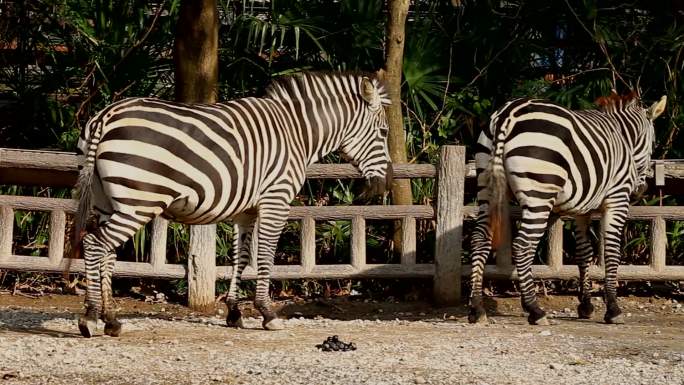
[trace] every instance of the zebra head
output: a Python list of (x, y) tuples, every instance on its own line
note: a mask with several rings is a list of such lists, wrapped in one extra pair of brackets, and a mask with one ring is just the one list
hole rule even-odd
[(358, 88), (361, 101), (358, 111), (358, 119), (353, 119), (341, 144), (340, 149), (344, 156), (361, 171), (367, 182), (365, 194), (378, 195), (390, 189), (392, 181), (392, 169), (387, 140), (389, 131), (389, 126), (384, 107), (390, 104), (389, 98), (379, 80), (363, 76), (359, 78)]
[[(660, 100), (654, 103), (648, 108), (644, 108), (638, 103), (637, 109), (641, 118), (641, 132), (642, 140), (637, 142), (635, 158), (635, 162), (637, 166), (638, 177), (637, 187), (633, 194), (637, 197), (641, 196), (647, 187), (646, 180), (650, 166), (651, 156), (656, 139), (654, 124), (654, 120), (664, 112), (666, 106), (667, 98), (664, 94)], [(638, 146), (640, 142), (643, 146)]]
[(645, 190), (647, 186), (646, 181), (650, 167), (651, 157), (656, 138), (654, 126), (654, 120), (664, 112), (667, 99), (665, 95), (658, 101), (647, 108), (640, 103), (638, 93), (634, 91), (624, 96), (620, 96), (614, 91), (609, 97), (599, 98), (598, 103), (602, 111), (620, 117), (620, 124), (624, 126), (633, 144), (633, 157), (635, 165), (636, 188), (632, 193), (633, 197), (639, 197)]
[(654, 124), (654, 120), (662, 114), (666, 108), (667, 96), (663, 95), (660, 100), (654, 103), (647, 109), (643, 110), (642, 114), (645, 118), (644, 123), (646, 127), (645, 132), (645, 140), (648, 145), (648, 149), (649, 155), (652, 153), (656, 138), (655, 133)]

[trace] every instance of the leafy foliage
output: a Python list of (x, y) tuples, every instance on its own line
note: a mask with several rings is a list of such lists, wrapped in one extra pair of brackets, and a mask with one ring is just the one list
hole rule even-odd
[[(640, 1), (635, 2), (567, 0), (552, 2), (541, 0), (467, 1), (455, 9), (448, 0), (414, 1), (408, 17), (403, 73), (402, 95), (409, 159), (413, 162), (436, 162), (440, 145), (458, 143), (470, 148), (496, 108), (513, 96), (543, 97), (573, 108), (591, 108), (595, 99), (615, 88), (620, 92), (639, 87), (643, 100), (650, 101), (668, 95), (667, 113), (656, 121), (657, 140), (656, 157), (684, 158), (684, 111), (681, 106), (684, 98), (684, 54), (684, 9), (678, 2)], [(138, 94), (170, 98), (173, 91), (172, 44), (180, 0), (31, 0), (0, 2), (0, 138), (4, 147), (73, 149), (80, 126), (99, 108), (121, 98)], [(383, 66), (386, 17), (383, 0), (301, 1), (220, 0), (220, 100), (260, 94), (272, 77), (308, 69), (340, 69), (374, 71)], [(294, 204), (358, 204), (358, 183), (333, 181), (308, 181)], [(346, 260), (349, 248), (349, 222), (336, 221), (319, 224), (317, 231), (319, 262), (328, 263)], [(31, 212), (18, 219), (23, 245), (40, 245), (46, 222)], [(188, 240), (187, 227), (173, 224), (169, 230), (169, 254), (173, 261), (183, 262)], [(667, 223), (670, 263), (684, 263), (683, 223)], [(627, 230), (629, 261), (638, 262), (646, 247), (647, 226), (636, 224)], [(280, 263), (295, 263), (297, 224), (290, 224), (283, 238), (278, 256)], [(434, 190), (433, 180), (412, 180), (413, 197), (417, 203), (431, 203)], [(387, 228), (369, 225), (369, 251), (386, 249)], [(138, 234), (124, 254), (143, 261), (148, 232)], [(232, 251), (232, 227), (223, 224), (220, 228), (219, 253), (227, 257)], [(67, 191), (44, 191), (6, 187), (2, 193), (69, 196)], [(432, 224), (420, 222), (418, 239), (428, 245), (433, 236)], [(669, 204), (682, 204), (681, 198), (670, 197)], [(329, 156), (325, 161), (338, 163), (339, 157)], [(641, 204), (655, 204), (651, 196)]]

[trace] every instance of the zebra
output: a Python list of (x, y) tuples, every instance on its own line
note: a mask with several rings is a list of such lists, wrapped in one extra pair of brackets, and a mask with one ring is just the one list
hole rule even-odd
[(472, 323), (487, 322), (482, 297), (482, 284), (485, 262), (491, 250), (499, 246), (501, 229), (508, 224), (508, 202), (511, 194), (521, 206), (522, 216), (517, 235), (512, 243), (512, 256), (520, 282), (521, 302), (530, 324), (549, 325), (545, 313), (537, 303), (531, 271), (536, 248), (547, 227), (551, 214), (576, 216), (576, 259), (578, 263), (580, 282), (578, 316), (583, 319), (590, 318), (593, 312), (590, 294), (590, 283), (587, 273), (593, 252), (588, 232), (592, 213), (599, 212), (603, 215), (602, 227), (605, 255), (605, 280), (604, 299), (606, 304), (605, 323), (622, 323), (623, 319), (616, 297), (617, 275), (620, 253), (621, 233), (628, 214), (630, 195), (636, 190), (643, 190), (655, 139), (653, 122), (666, 108), (666, 95), (646, 110), (635, 93), (619, 97), (614, 91), (610, 96), (597, 99), (597, 110), (571, 110), (545, 100), (524, 98), (511, 100), (492, 114), (489, 128), (480, 134), (475, 151), (476, 170), (478, 175), (478, 215), (472, 238), (472, 262), (470, 304), (468, 320)]
[[(87, 282), (85, 313), (79, 316), (78, 327), (84, 338), (93, 336), (98, 316), (105, 322), (105, 334), (118, 337), (122, 328), (112, 307), (111, 277), (116, 256), (114, 250), (157, 215), (184, 224), (207, 224), (230, 220), (237, 225), (241, 246), (231, 258), (232, 274), (226, 302), (228, 309), (226, 321), (229, 326), (242, 327), (242, 319), (237, 300), (237, 290), (242, 271), (248, 263), (250, 254), (256, 251), (258, 272), (254, 304), (263, 316), (263, 329), (280, 330), (284, 325), (270, 305), (269, 290), (270, 272), (278, 239), (287, 220), (291, 201), (304, 183), (306, 168), (337, 149), (358, 168), (367, 181), (367, 193), (378, 194), (390, 188), (392, 171), (387, 141), (389, 127), (384, 108), (390, 101), (383, 83), (376, 74), (323, 71), (302, 73), (274, 80), (261, 98), (251, 97), (213, 104), (184, 104), (152, 98), (127, 98), (107, 106), (90, 119), (80, 134), (77, 147), (87, 158), (79, 174), (78, 188), (79, 202), (75, 228), (74, 245), (82, 242)], [(84, 231), (92, 209), (96, 215), (98, 224), (93, 231)], [(250, 250), (252, 236), (258, 238), (258, 250)]]

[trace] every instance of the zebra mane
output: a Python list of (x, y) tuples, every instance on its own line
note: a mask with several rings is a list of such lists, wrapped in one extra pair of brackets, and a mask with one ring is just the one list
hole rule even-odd
[(599, 97), (595, 102), (599, 109), (604, 112), (611, 112), (620, 111), (625, 109), (639, 102), (639, 96), (638, 92), (633, 90), (628, 93), (624, 95), (619, 95), (613, 88), (610, 95), (608, 96)]
[(277, 100), (293, 100), (297, 94), (303, 95), (302, 89), (306, 87), (305, 80), (311, 79), (346, 78), (354, 78), (356, 82), (353, 87), (353, 94), (360, 95), (360, 91), (358, 88), (358, 84), (363, 77), (367, 77), (371, 80), (378, 91), (381, 103), (384, 107), (390, 104), (390, 98), (384, 82), (376, 74), (356, 71), (312, 71), (310, 72), (302, 72), (277, 78), (272, 81), (267, 87), (265, 91), (265, 96)]

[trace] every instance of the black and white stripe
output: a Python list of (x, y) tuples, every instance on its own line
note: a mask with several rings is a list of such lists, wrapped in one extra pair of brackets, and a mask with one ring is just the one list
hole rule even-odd
[(480, 207), (472, 242), (471, 307), (469, 321), (478, 322), (486, 319), (482, 298), (482, 277), (487, 257), (498, 245), (501, 228), (509, 224), (507, 205), (511, 193), (522, 209), (522, 218), (512, 246), (513, 259), (519, 275), (523, 309), (530, 314), (528, 320), (531, 324), (546, 323), (545, 314), (537, 303), (531, 272), (531, 268), (538, 243), (545, 231), (551, 214), (574, 215), (576, 219), (577, 258), (581, 282), (579, 316), (587, 319), (593, 311), (590, 299), (587, 271), (594, 253), (587, 233), (592, 212), (602, 212), (604, 217), (602, 232), (605, 248), (605, 269), (606, 273), (605, 296), (607, 304), (606, 322), (621, 322), (620, 311), (616, 301), (617, 270), (619, 265), (621, 233), (627, 217), (630, 195), (637, 189), (644, 186), (654, 140), (653, 120), (664, 111), (666, 101), (665, 97), (648, 109), (643, 108), (636, 98), (613, 96), (601, 99), (601, 110), (573, 111), (544, 100), (518, 99), (510, 101), (492, 115), (490, 127), (479, 136), (475, 158), (478, 175), (478, 200)]
[(385, 187), (391, 168), (387, 145), (388, 126), (383, 106), (390, 102), (380, 82), (369, 75), (313, 72), (297, 75), (276, 81), (268, 88), (265, 97), (240, 99), (218, 104), (182, 104), (150, 98), (126, 99), (106, 107), (90, 120), (81, 134), (78, 146), (88, 158), (80, 176), (81, 199), (77, 229), (78, 236), (92, 205), (99, 216), (99, 228), (83, 238), (88, 283), (87, 312), (79, 324), (84, 335), (90, 335), (90, 322), (102, 313), (106, 323), (118, 332), (120, 328), (108, 304), (111, 294), (110, 281), (113, 250), (132, 237), (137, 230), (157, 216), (188, 224), (206, 224), (230, 220), (238, 225), (242, 245), (232, 260), (234, 269), (228, 299), (230, 325), (240, 325), (240, 315), (237, 305), (237, 285), (242, 271), (249, 260), (252, 233), (258, 238), (258, 277), (255, 304), (263, 313), (265, 329), (280, 328), (276, 315), (270, 308), (268, 291), (271, 266), (276, 245), (289, 213), (289, 204), (303, 184), (307, 167), (338, 148), (355, 163), (366, 178)]

